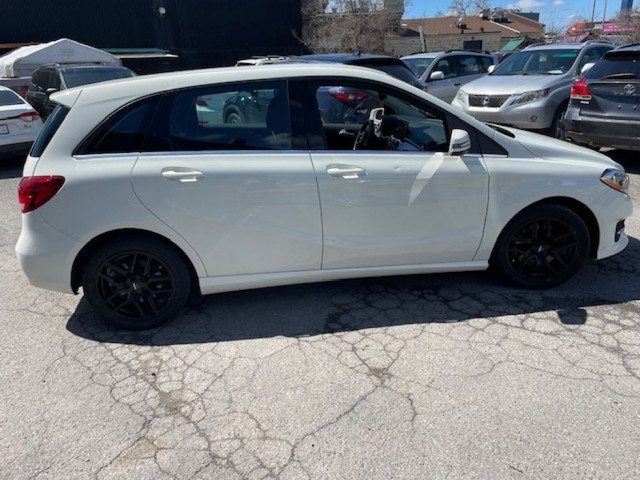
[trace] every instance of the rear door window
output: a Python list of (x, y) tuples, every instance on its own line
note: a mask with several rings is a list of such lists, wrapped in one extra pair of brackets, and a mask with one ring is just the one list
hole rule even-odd
[(268, 81), (214, 86), (185, 90), (169, 95), (164, 99), (153, 128), (145, 145), (145, 151), (204, 151), (227, 150), (292, 150), (292, 132), (286, 81)]

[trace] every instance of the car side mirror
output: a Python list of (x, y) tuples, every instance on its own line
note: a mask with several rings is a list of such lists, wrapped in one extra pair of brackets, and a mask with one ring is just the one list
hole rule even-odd
[(440, 80), (444, 79), (444, 73), (441, 71), (433, 71), (429, 77), (429, 80)]
[(492, 74), (495, 69), (495, 65), (490, 65), (487, 70), (488, 74)]
[(47, 88), (46, 90), (46, 94), (49, 95), (50, 95), (59, 91), (57, 88)]
[(448, 156), (461, 156), (468, 152), (471, 146), (470, 141), (470, 137), (467, 131), (459, 129), (454, 129), (452, 132), (448, 152)]
[(595, 65), (595, 62), (589, 62), (583, 66), (580, 72), (581, 77)]

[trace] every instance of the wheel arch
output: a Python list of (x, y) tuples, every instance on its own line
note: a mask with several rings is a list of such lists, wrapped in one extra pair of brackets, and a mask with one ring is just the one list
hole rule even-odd
[(505, 230), (510, 226), (512, 222), (524, 212), (531, 208), (541, 205), (549, 205), (553, 204), (565, 206), (575, 212), (582, 220), (585, 224), (589, 233), (590, 247), (589, 246), (588, 258), (592, 259), (596, 258), (600, 240), (600, 234), (599, 225), (596, 217), (589, 207), (580, 201), (570, 197), (556, 196), (542, 199), (528, 205), (520, 210), (505, 224), (497, 238), (500, 238)]
[(71, 287), (76, 294), (80, 286), (83, 272), (90, 255), (102, 246), (117, 239), (133, 236), (153, 238), (163, 243), (180, 255), (188, 269), (192, 280), (192, 293), (200, 293), (198, 277), (196, 270), (192, 262), (186, 253), (172, 241), (161, 235), (147, 230), (128, 228), (106, 232), (95, 237), (85, 245), (76, 256), (71, 271)]

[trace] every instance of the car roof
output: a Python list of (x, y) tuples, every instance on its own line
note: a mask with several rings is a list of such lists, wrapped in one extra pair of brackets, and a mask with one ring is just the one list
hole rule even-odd
[(121, 98), (135, 99), (142, 96), (159, 92), (219, 83), (265, 80), (274, 80), (291, 77), (340, 76), (361, 79), (381, 80), (406, 87), (407, 83), (383, 72), (365, 67), (333, 63), (282, 62), (274, 64), (259, 65), (249, 68), (225, 67), (172, 72), (140, 76), (81, 86), (61, 91), (52, 95), (52, 99), (67, 106), (72, 106), (80, 96), (87, 101), (111, 100)]
[(362, 54), (355, 52), (357, 53), (314, 54), (291, 57), (289, 59), (294, 61), (298, 60), (314, 62), (326, 62), (350, 64), (354, 65), (356, 64), (372, 62), (381, 63), (395, 63), (402, 62), (398, 58), (386, 55), (370, 54)]
[(633, 53), (640, 52), (640, 43), (633, 43), (631, 44), (623, 45), (615, 48), (614, 50), (607, 52), (607, 54), (618, 52), (631, 52)]
[(580, 50), (589, 45), (613, 46), (608, 42), (603, 42), (590, 41), (582, 43), (565, 43), (543, 44), (534, 44), (529, 46), (521, 51), (542, 50), (547, 50), (570, 49)]
[(482, 56), (491, 57), (491, 53), (475, 50), (454, 49), (450, 50), (443, 51), (425, 52), (418, 52), (414, 53), (401, 57), (402, 59), (407, 58), (435, 58), (439, 56), (446, 55), (475, 55)]

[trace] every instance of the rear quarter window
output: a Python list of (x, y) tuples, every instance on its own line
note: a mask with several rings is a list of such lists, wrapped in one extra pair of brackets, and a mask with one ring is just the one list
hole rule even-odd
[(69, 108), (61, 105), (58, 105), (47, 119), (42, 130), (33, 145), (30, 154), (31, 157), (40, 157), (63, 122), (69, 112)]

